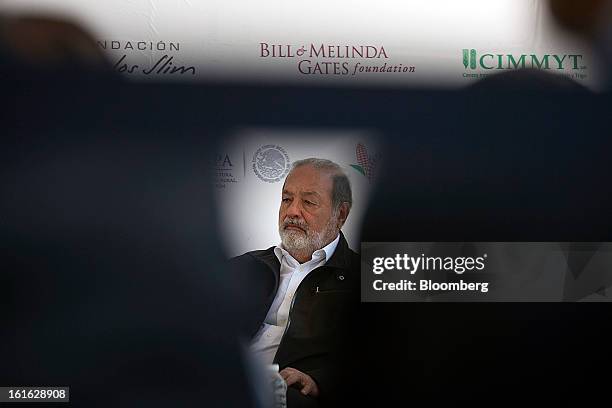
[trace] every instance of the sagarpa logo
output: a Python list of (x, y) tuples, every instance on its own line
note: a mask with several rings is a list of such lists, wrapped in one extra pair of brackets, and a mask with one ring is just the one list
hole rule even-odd
[(364, 176), (371, 182), (374, 177), (377, 164), (380, 158), (380, 154), (369, 155), (366, 147), (364, 144), (359, 143), (356, 147), (356, 154), (357, 164), (351, 164), (351, 168), (352, 167)]

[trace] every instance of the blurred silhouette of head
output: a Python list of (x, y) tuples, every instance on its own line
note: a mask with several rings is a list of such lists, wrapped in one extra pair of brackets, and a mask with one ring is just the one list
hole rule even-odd
[(553, 15), (560, 24), (567, 29), (579, 34), (591, 37), (597, 33), (601, 24), (610, 23), (609, 16), (606, 16), (606, 9), (609, 9), (609, 0), (550, 0), (550, 7)]
[(609, 89), (612, 84), (612, 0), (583, 0), (579, 1), (565, 0), (550, 0), (550, 7), (553, 15), (562, 27), (577, 35), (584, 37), (593, 45), (595, 51), (598, 56), (602, 74)]
[(0, 57), (26, 68), (47, 71), (51, 70), (74, 71), (83, 70), (107, 72), (111, 71), (111, 66), (91, 35), (83, 28), (71, 21), (59, 18), (41, 15), (26, 15), (17, 17), (5, 17), (0, 19)]

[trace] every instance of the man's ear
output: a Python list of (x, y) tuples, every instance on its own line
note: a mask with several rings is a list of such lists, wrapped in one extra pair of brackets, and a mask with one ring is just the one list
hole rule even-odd
[(347, 218), (350, 211), (349, 206), (347, 202), (342, 202), (339, 208), (338, 215), (338, 228), (341, 229), (344, 224), (345, 223)]

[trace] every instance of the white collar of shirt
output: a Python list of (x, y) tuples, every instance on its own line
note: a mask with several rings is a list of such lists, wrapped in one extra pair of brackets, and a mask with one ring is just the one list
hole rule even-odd
[[(311, 259), (303, 264), (317, 263), (323, 260), (326, 262), (331, 258), (335, 251), (340, 239), (340, 233), (332, 242), (331, 242), (323, 248), (315, 251), (312, 255)], [(284, 257), (288, 264), (292, 267), (296, 267), (301, 264), (296, 260), (283, 248), (282, 249), (282, 243), (274, 248), (274, 253), (281, 264), (282, 264), (283, 258)]]

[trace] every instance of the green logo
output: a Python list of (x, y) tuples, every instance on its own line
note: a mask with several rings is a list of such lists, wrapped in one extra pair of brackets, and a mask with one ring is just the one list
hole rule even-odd
[(476, 49), (463, 49), (463, 64), (466, 70), (475, 70), (479, 69), (488, 70), (506, 70), (530, 68), (534, 68), (544, 70), (583, 70), (587, 68), (583, 64), (583, 55), (579, 54), (501, 54), (487, 53), (479, 54)]

